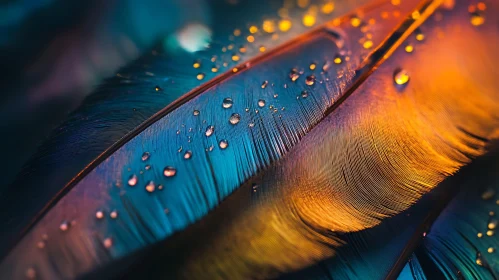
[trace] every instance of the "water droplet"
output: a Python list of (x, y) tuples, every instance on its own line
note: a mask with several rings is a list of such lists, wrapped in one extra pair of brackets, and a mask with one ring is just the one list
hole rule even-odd
[(360, 26), (361, 22), (361, 21), (357, 16), (353, 16), (350, 20), (350, 22), (353, 27), (357, 27)]
[(227, 109), (232, 107), (233, 105), (233, 100), (230, 98), (226, 98), (224, 99), (222, 104), (223, 108)]
[(196, 78), (199, 80), (200, 80), (204, 79), (205, 75), (204, 73), (201, 73), (197, 74)]
[(103, 219), (104, 217), (104, 212), (102, 210), (98, 210), (95, 215), (97, 219)]
[(36, 272), (34, 268), (31, 267), (26, 270), (26, 274), (25, 274), (28, 279), (35, 279), (36, 277)]
[(60, 224), (59, 229), (62, 231), (66, 231), (68, 230), (70, 225), (67, 221), (64, 221)]
[(213, 133), (215, 128), (213, 125), (210, 125), (206, 128), (205, 133), (206, 137), (210, 137)]
[(118, 211), (116, 210), (114, 210), (110, 212), (110, 218), (115, 219), (118, 217)]
[[(342, 59), (340, 55), (336, 55), (333, 61), (335, 64), (340, 64), (342, 63)], [(326, 71), (325, 69), (324, 71)]]
[(159, 185), (158, 188), (158, 190), (163, 190), (163, 185)]
[(316, 68), (316, 63), (312, 62), (309, 67), (310, 70), (315, 70)]
[(480, 238), (484, 237), (483, 236), (483, 235), (480, 231), (478, 234), (477, 232), (477, 237)]
[(300, 74), (298, 70), (294, 68), (290, 71), (290, 72), (289, 76), (292, 82), (295, 82), (300, 76)]
[(44, 241), (40, 241), (37, 243), (37, 247), (40, 249), (41, 249), (45, 248), (45, 244), (46, 245)]
[(494, 231), (493, 230), (489, 230), (486, 232), (487, 236), (493, 236), (494, 235)]
[(155, 91), (158, 91), (156, 92), (161, 91), (162, 91), (162, 88), (156, 85), (155, 87)]
[(137, 176), (135, 175), (131, 175), (128, 180), (128, 185), (131, 186), (135, 186), (137, 184), (138, 180)]
[(166, 168), (165, 166), (163, 173), (165, 177), (172, 177), (176, 175), (176, 169), (174, 167), (168, 166)]
[(254, 127), (254, 123), (252, 122), (251, 122), (247, 125), (251, 128)]
[(145, 166), (145, 170), (150, 170), (151, 166), (151, 164), (150, 166), (149, 164)]
[(487, 190), (483, 192), (481, 197), (482, 197), (483, 200), (488, 200), (494, 197), (495, 193), (495, 190), (491, 188), (488, 188)]
[(477, 12), (472, 12), (474, 13), (470, 13), (470, 23), (474, 26), (479, 26), (485, 23), (485, 18), (481, 13)]
[(230, 118), (229, 121), (230, 123), (234, 125), (238, 123), (239, 123), (239, 122), (241, 118), (239, 114), (235, 113), (233, 113)]
[(265, 100), (261, 99), (259, 100), (258, 101), (258, 106), (260, 107), (264, 107), (265, 105)]
[(188, 160), (189, 159), (192, 157), (192, 152), (189, 150), (187, 150), (184, 155), (184, 159)]
[(155, 185), (153, 181), (149, 181), (147, 185), (145, 187), (146, 191), (149, 191), (147, 192), (152, 193), (155, 189)]
[(498, 220), (495, 218), (494, 217), (490, 217), (488, 222), (487, 225), (488, 229), (492, 230), (496, 228), (498, 223)]
[(143, 160), (141, 161), (147, 161), (149, 159), (150, 155), (150, 153), (148, 152), (144, 152), (142, 155), (141, 159)]
[(302, 99), (303, 98), (307, 98), (308, 96), (308, 92), (305, 90), (301, 92)]
[(311, 76), (307, 76), (305, 82), (306, 85), (310, 86), (314, 85), (315, 81), (315, 79), (316, 79), (314, 75), (309, 75)]
[(211, 71), (214, 73), (218, 72), (218, 67), (214, 66), (212, 66)]
[(194, 110), (193, 113), (194, 116), (198, 116), (200, 113), (200, 111), (198, 110)]
[(405, 51), (408, 53), (412, 53), (414, 49), (414, 47), (410, 44), (409, 44), (405, 46)]
[(403, 85), (407, 84), (410, 78), (408, 72), (402, 69), (397, 69), (394, 73), (393, 79), (394, 77), (394, 82), (398, 85)]
[(105, 238), (103, 242), (104, 247), (108, 249), (112, 247), (113, 243), (112, 239), (109, 237), (107, 238)]
[(261, 86), (262, 89), (266, 88), (268, 84), (268, 81), (264, 81)]
[(252, 192), (256, 193), (258, 189), (258, 185), (257, 184), (253, 184), (252, 187)]
[(372, 48), (373, 44), (374, 43), (370, 40), (366, 40), (363, 44), (363, 48), (365, 49), (369, 49)]
[(492, 247), (490, 247), (487, 249), (488, 253), (494, 253), (495, 251), (496, 250)]
[(193, 67), (197, 69), (198, 68), (202, 65), (201, 64), (199, 61), (195, 61), (193, 64)]
[(224, 149), (228, 147), (228, 141), (224, 139), (219, 142), (219, 147), (222, 149)]
[(425, 37), (423, 33), (419, 30), (417, 30), (416, 33), (416, 40), (419, 41), (423, 41)]
[(483, 260), (480, 252), (477, 252), (476, 257), (476, 264), (480, 266), (483, 266)]

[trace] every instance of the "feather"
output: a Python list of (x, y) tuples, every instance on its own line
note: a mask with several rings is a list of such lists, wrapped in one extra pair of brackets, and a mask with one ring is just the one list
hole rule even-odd
[[(443, 181), (486, 151), (488, 141), (497, 137), (497, 114), (494, 42), (498, 39), (486, 37), (494, 28), (478, 31), (469, 26), (462, 26), (467, 37), (463, 38), (452, 27), (468, 12), (461, 7), (444, 13), (443, 23), (429, 22), (423, 26), (426, 38), (419, 51), (408, 56), (400, 46), (410, 33), (432, 13), (438, 2), (426, 2), (418, 7), (418, 17), (414, 16), (414, 6), (404, 6), (412, 17), (399, 24), (395, 19), (376, 26), (372, 41), (380, 44), (372, 53), (357, 43), (359, 30), (344, 23), (331, 32), (315, 31), (311, 40), (296, 39), (297, 47), (280, 50), (270, 60), (263, 57), (254, 64), (237, 68), (239, 73), (211, 88), (201, 88), (153, 118), (150, 126), (111, 154), (104, 154), (99, 165), (87, 172), (30, 230), (0, 265), (1, 275), (21, 275), (29, 264), (48, 278), (73, 277), (150, 244), (156, 245), (136, 254), (147, 263), (129, 275), (164, 275), (191, 278), (267, 278), (305, 268), (321, 260), (341, 257), (339, 250), (355, 243), (355, 233), (360, 233), (357, 242), (367, 242), (370, 230), (384, 232), (382, 221), (409, 208)], [(290, 68), (306, 66), (311, 61), (340, 54), (339, 43), (352, 52), (351, 61), (304, 82), (309, 71), (293, 84), (288, 81)], [(410, 82), (401, 86), (394, 85), (394, 71), (400, 67), (410, 70)], [(478, 45), (483, 53), (456, 62), (449, 46), (457, 53), (467, 53)], [(34, 246), (44, 234), (57, 243), (46, 242), (46, 251), (35, 251)], [(365, 12), (366, 17), (394, 7), (382, 5)], [(439, 29), (450, 38), (448, 43), (438, 39)], [(119, 219), (99, 217), (112, 213), (115, 208)], [(490, 58), (490, 65), (476, 64), (484, 57)], [(427, 61), (440, 62), (428, 70)], [(460, 97), (466, 94), (474, 97), (467, 100)], [(240, 116), (231, 122), (234, 112)], [(360, 58), (369, 54), (363, 64)], [(380, 277), (388, 271), (377, 272)]]

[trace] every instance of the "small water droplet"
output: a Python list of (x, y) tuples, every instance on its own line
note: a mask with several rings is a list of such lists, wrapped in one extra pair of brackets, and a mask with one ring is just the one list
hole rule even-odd
[(165, 177), (172, 177), (176, 175), (176, 169), (174, 167), (168, 166), (166, 168), (165, 166), (163, 173)]
[(40, 249), (41, 249), (45, 248), (45, 244), (46, 245), (44, 241), (40, 241), (37, 243), (37, 247)]
[(258, 101), (258, 106), (260, 107), (264, 107), (265, 105), (265, 100), (261, 99), (259, 100)]
[(150, 153), (148, 152), (144, 152), (142, 155), (141, 159), (143, 160), (141, 161), (147, 161), (149, 159), (150, 155)]
[(394, 73), (393, 79), (394, 77), (394, 82), (398, 85), (404, 85), (408, 82), (410, 78), (408, 72), (402, 69), (397, 69)]
[(335, 64), (340, 64), (342, 63), (342, 59), (340, 55), (336, 55), (333, 61)]
[(425, 37), (423, 33), (419, 30), (417, 30), (416, 33), (416, 40), (419, 41), (423, 41)]
[(153, 181), (149, 181), (147, 185), (145, 187), (146, 191), (150, 193), (152, 193), (155, 189), (155, 183)]
[(158, 190), (163, 190), (163, 185), (159, 185), (158, 188)]
[(487, 225), (488, 229), (492, 230), (496, 228), (498, 223), (498, 220), (495, 218), (494, 217), (490, 217), (488, 222)]
[(483, 236), (483, 235), (480, 231), (478, 234), (477, 232), (477, 237), (480, 238), (484, 237)]
[(210, 125), (206, 128), (205, 133), (206, 137), (210, 137), (213, 133), (215, 128), (213, 125)]
[(292, 82), (295, 82), (300, 76), (300, 75), (299, 71), (295, 68), (293, 68), (290, 72), (289, 76)]
[(196, 78), (199, 80), (200, 80), (204, 79), (205, 75), (204, 73), (201, 73), (197, 74)]
[(151, 164), (150, 166), (149, 164), (145, 166), (145, 170), (150, 170), (151, 166)]
[(490, 247), (487, 249), (488, 253), (494, 253), (495, 251), (496, 250), (492, 247)]
[(104, 212), (102, 210), (98, 210), (95, 215), (97, 219), (103, 219), (104, 217)]
[(224, 139), (219, 142), (219, 147), (222, 149), (224, 149), (228, 147), (228, 141)]
[(268, 83), (269, 82), (265, 80), (262, 84), (261, 87), (263, 89), (267, 87)]
[(315, 70), (316, 68), (316, 63), (312, 62), (309, 66), (310, 71), (311, 70)]
[(193, 68), (197, 68), (196, 69), (200, 67), (201, 65), (202, 64), (198, 61), (194, 61), (193, 66)]
[(303, 98), (307, 98), (308, 96), (308, 92), (305, 90), (301, 92), (302, 99)]
[(156, 92), (161, 91), (162, 91), (162, 88), (156, 85), (155, 87), (155, 91), (158, 91)]
[(470, 23), (474, 26), (479, 26), (484, 24), (485, 22), (485, 18), (481, 13), (477, 12), (474, 12), (470, 13)]
[(118, 211), (116, 210), (114, 210), (110, 212), (110, 218), (115, 219), (118, 217)]
[(251, 122), (247, 125), (251, 128), (254, 127), (254, 123), (252, 122)]
[(103, 242), (104, 247), (108, 249), (112, 247), (113, 243), (112, 239), (109, 237), (107, 238), (105, 238)]
[(198, 116), (200, 113), (200, 111), (198, 110), (194, 110), (193, 113), (194, 116)]
[(414, 49), (414, 47), (410, 44), (409, 44), (405, 46), (405, 51), (408, 53), (412, 53)]
[(138, 181), (138, 177), (135, 175), (131, 175), (128, 180), (128, 185), (130, 186), (134, 186), (136, 185)]
[(493, 236), (494, 234), (494, 230), (489, 230), (486, 232), (487, 236)]
[(192, 157), (192, 152), (189, 150), (187, 150), (184, 155), (184, 159), (188, 160), (189, 159)]
[(487, 190), (483, 192), (481, 196), (483, 200), (488, 200), (494, 197), (495, 193), (495, 190), (491, 188), (488, 188)]
[(69, 225), (68, 221), (64, 221), (60, 224), (59, 229), (62, 231), (67, 231), (69, 229), (70, 223)]
[(258, 185), (257, 184), (253, 184), (252, 187), (252, 192), (255, 193), (256, 193), (258, 189)]
[(227, 109), (232, 107), (233, 105), (233, 100), (230, 98), (226, 98), (224, 99), (222, 104), (223, 108)]
[(477, 252), (476, 257), (476, 264), (480, 266), (483, 266), (483, 260), (480, 252)]
[(229, 119), (229, 122), (234, 125), (238, 123), (239, 123), (239, 122), (241, 118), (239, 114), (235, 113), (233, 113)]
[(305, 82), (306, 85), (310, 86), (314, 85), (315, 81), (315, 76), (313, 75), (309, 75), (311, 76), (307, 76)]
[(36, 272), (34, 268), (31, 267), (26, 270), (26, 274), (25, 274), (28, 279), (35, 279), (36, 277)]

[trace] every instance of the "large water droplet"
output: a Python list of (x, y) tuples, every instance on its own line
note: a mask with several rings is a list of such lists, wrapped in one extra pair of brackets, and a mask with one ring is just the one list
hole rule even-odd
[(395, 83), (398, 85), (404, 85), (408, 82), (410, 78), (408, 72), (402, 69), (397, 69), (394, 73), (394, 74), (393, 78)]
[(137, 176), (133, 174), (133, 175), (130, 176), (128, 180), (128, 185), (131, 186), (135, 186), (137, 184), (138, 180)]
[(314, 75), (310, 75), (309, 77), (308, 75), (305, 81), (305, 84), (309, 86), (315, 85), (314, 84), (316, 79)]
[(228, 147), (228, 141), (224, 139), (219, 142), (219, 147), (222, 149), (224, 149)]
[(188, 150), (187, 150), (184, 155), (184, 159), (189, 160), (187, 159), (191, 159), (192, 155), (192, 151)]
[(152, 193), (155, 189), (155, 183), (153, 181), (149, 181), (147, 185), (145, 187), (146, 191)]
[(209, 137), (213, 134), (215, 127), (213, 125), (209, 125), (206, 129), (205, 131), (205, 135), (208, 137)]
[(230, 123), (234, 125), (238, 123), (239, 123), (239, 122), (241, 118), (239, 114), (235, 113), (233, 113), (230, 118), (229, 121)]
[(295, 82), (300, 76), (300, 74), (298, 70), (294, 68), (290, 71), (290, 72), (289, 76), (292, 82)]
[(259, 100), (258, 101), (258, 106), (260, 107), (264, 107), (265, 105), (265, 100), (261, 99)]
[(230, 98), (226, 98), (224, 99), (222, 104), (223, 108), (227, 109), (232, 107), (233, 105), (233, 100)]
[(165, 166), (163, 173), (165, 177), (172, 177), (176, 175), (176, 169), (174, 167), (168, 166), (166, 168)]
[(143, 160), (141, 161), (147, 161), (149, 159), (150, 155), (150, 153), (148, 152), (144, 152), (142, 155), (141, 159)]
[(261, 86), (262, 89), (266, 88), (268, 84), (268, 81), (264, 81)]

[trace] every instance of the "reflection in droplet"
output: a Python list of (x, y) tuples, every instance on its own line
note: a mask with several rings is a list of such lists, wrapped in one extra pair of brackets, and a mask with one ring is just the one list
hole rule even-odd
[(131, 186), (135, 186), (137, 183), (138, 179), (136, 175), (134, 174), (130, 176), (128, 180), (128, 185)]
[(101, 219), (104, 218), (104, 212), (102, 210), (98, 210), (95, 215), (97, 219)]
[(221, 140), (219, 143), (219, 147), (222, 149), (224, 149), (228, 147), (228, 141), (224, 139), (225, 140)]
[(147, 161), (149, 159), (150, 155), (150, 153), (148, 152), (144, 152), (142, 155), (141, 159), (143, 160), (141, 161)]
[(155, 183), (153, 181), (149, 181), (145, 187), (146, 191), (152, 193), (155, 189)]
[(403, 85), (407, 83), (410, 79), (408, 72), (402, 69), (397, 69), (394, 73), (394, 74), (393, 78), (395, 83), (398, 85)]
[(184, 159), (188, 160), (189, 159), (192, 157), (192, 151), (188, 150), (187, 150), (184, 155)]
[(194, 116), (198, 116), (200, 113), (200, 111), (198, 110), (194, 110), (193, 113)]
[(290, 72), (289, 76), (291, 80), (291, 81), (295, 82), (300, 76), (299, 71), (297, 69), (293, 68)]
[(176, 175), (176, 170), (175, 168), (171, 166), (167, 166), (166, 168), (165, 166), (163, 173), (165, 177), (172, 177)]
[(233, 113), (229, 119), (229, 122), (234, 125), (238, 123), (239, 123), (239, 122), (241, 118), (241, 116), (239, 114), (235, 113)]
[(209, 137), (213, 134), (215, 127), (213, 125), (209, 125), (206, 129), (205, 131), (205, 135), (208, 137)]
[(233, 105), (233, 100), (230, 98), (225, 98), (223, 101), (222, 105), (224, 109), (231, 108)]
[(267, 87), (268, 83), (269, 82), (265, 80), (262, 84), (261, 87), (263, 89)]
[(261, 99), (259, 100), (258, 101), (258, 106), (260, 107), (264, 107), (265, 105), (265, 100)]
[(309, 75), (311, 76), (307, 76), (305, 82), (306, 85), (310, 86), (314, 85), (315, 81), (315, 76), (313, 75)]

